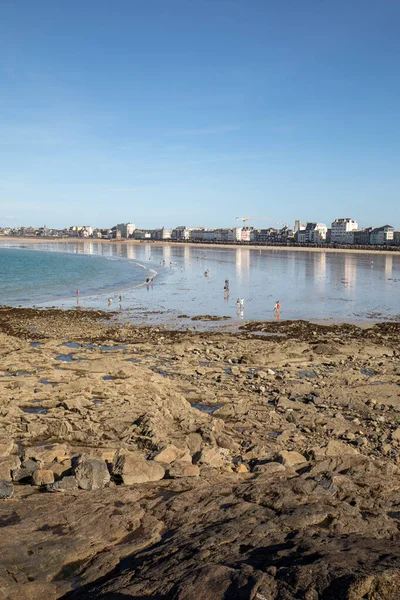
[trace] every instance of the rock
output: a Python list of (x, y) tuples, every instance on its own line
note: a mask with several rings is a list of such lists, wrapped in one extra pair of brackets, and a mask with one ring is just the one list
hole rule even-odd
[(165, 474), (165, 469), (158, 462), (145, 460), (138, 455), (132, 454), (119, 455), (113, 467), (113, 475), (121, 478), (123, 483), (127, 485), (137, 484), (161, 480)]
[(13, 440), (7, 440), (4, 439), (0, 440), (0, 457), (4, 457), (8, 456), (12, 452), (14, 448), (14, 444)]
[(71, 470), (72, 466), (72, 462), (69, 458), (65, 460), (60, 463), (56, 462), (51, 463), (48, 468), (52, 471), (56, 479), (59, 479), (67, 474)]
[(49, 470), (39, 469), (35, 471), (34, 472), (32, 476), (32, 484), (38, 486), (46, 485), (54, 483), (54, 475), (53, 471)]
[(88, 406), (91, 406), (91, 402), (83, 398), (69, 398), (71, 399), (66, 399), (62, 402), (60, 406), (66, 410), (72, 412), (82, 413), (82, 410), (86, 415), (86, 410)]
[(200, 451), (203, 441), (202, 436), (198, 433), (193, 432), (186, 436), (186, 443), (191, 454), (192, 455)]
[(237, 473), (248, 473), (249, 471), (247, 467), (244, 463), (241, 463), (237, 465), (236, 470)]
[(168, 444), (156, 454), (153, 458), (154, 461), (164, 463), (171, 463), (178, 459), (178, 457), (183, 453), (177, 447), (171, 444)]
[(224, 458), (225, 454), (223, 453), (222, 449), (213, 447), (207, 447), (202, 449), (196, 458), (196, 462), (216, 468), (222, 467), (224, 463)]
[(342, 442), (335, 440), (330, 440), (326, 446), (322, 447), (315, 447), (311, 449), (310, 454), (313, 459), (318, 460), (327, 457), (338, 457), (351, 454), (353, 455), (357, 454), (357, 451), (346, 444)]
[(69, 458), (68, 448), (66, 444), (45, 444), (41, 445), (33, 446), (24, 450), (24, 459), (32, 458), (38, 462), (45, 464), (49, 464), (56, 460), (60, 462), (66, 458)]
[(12, 483), (8, 481), (0, 480), (0, 499), (5, 499), (10, 498), (13, 496), (14, 492), (13, 484)]
[(94, 458), (87, 455), (82, 455), (78, 460), (75, 470), (75, 477), (78, 484), (81, 489), (90, 490), (96, 490), (105, 486), (110, 480), (110, 475), (105, 461), (98, 458)]
[[(32, 469), (24, 468), (16, 468), (18, 469), (13, 469), (11, 475), (12, 475), (12, 479), (14, 482), (23, 483), (30, 483), (34, 471)], [(39, 466), (36, 467), (39, 468)]]
[(62, 492), (64, 491), (77, 490), (79, 486), (77, 481), (74, 476), (66, 476), (60, 480), (50, 484), (46, 486), (46, 490), (50, 492), (54, 492), (58, 491)]
[(400, 428), (398, 428), (393, 432), (392, 432), (391, 436), (393, 440), (400, 441)]
[(11, 474), (13, 470), (19, 468), (20, 464), (20, 460), (18, 456), (14, 455), (6, 456), (0, 458), (0, 480), (9, 481), (13, 479)]
[(198, 466), (187, 462), (181, 461), (175, 461), (168, 469), (168, 473), (169, 477), (173, 478), (192, 477), (198, 477), (200, 474), (200, 470)]
[(283, 464), (276, 462), (270, 462), (266, 463), (256, 464), (252, 470), (252, 472), (256, 473), (271, 474), (281, 471), (285, 471), (285, 467)]
[(286, 467), (290, 467), (296, 465), (307, 462), (307, 459), (301, 454), (295, 451), (281, 451), (277, 456), (276, 461), (282, 464)]

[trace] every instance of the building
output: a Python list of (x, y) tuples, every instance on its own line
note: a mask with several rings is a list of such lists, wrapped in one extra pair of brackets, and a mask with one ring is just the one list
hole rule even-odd
[(358, 229), (358, 225), (357, 222), (350, 218), (339, 218), (332, 222), (330, 239), (331, 243), (345, 244), (352, 243), (353, 239), (351, 232)]
[(120, 223), (122, 224), (117, 224), (116, 227), (117, 231), (119, 231), (121, 235), (121, 238), (131, 238), (136, 229), (135, 224), (131, 223)]
[(384, 245), (393, 243), (394, 235), (394, 228), (388, 224), (383, 226), (379, 227), (372, 230), (370, 236), (370, 244), (375, 245)]
[(393, 245), (400, 246), (400, 231), (394, 231), (393, 234)]
[(300, 242), (304, 240), (305, 243), (313, 243), (317, 244), (326, 242), (327, 226), (322, 223), (308, 222), (306, 226), (305, 230), (298, 230), (298, 241)]
[(179, 226), (172, 230), (171, 236), (172, 240), (179, 241), (185, 241), (189, 240), (191, 236), (192, 228), (189, 228), (185, 226)]
[(372, 229), (374, 228), (370, 227), (368, 228), (364, 228), (360, 230), (355, 230), (352, 232), (353, 238), (352, 243), (355, 245), (369, 245), (370, 243), (370, 236)]
[(172, 231), (171, 229), (165, 229), (164, 227), (162, 228), (151, 231), (151, 239), (158, 240), (162, 240), (171, 239)]

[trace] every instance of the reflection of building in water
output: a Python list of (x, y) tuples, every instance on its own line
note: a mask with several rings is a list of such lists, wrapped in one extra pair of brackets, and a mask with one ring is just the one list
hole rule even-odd
[(354, 292), (356, 285), (357, 263), (356, 258), (352, 255), (344, 252), (344, 268), (342, 276), (342, 281), (345, 286), (352, 289)]
[(391, 255), (385, 255), (385, 273), (386, 279), (390, 278), (392, 277), (393, 261), (393, 256)]
[(86, 254), (94, 254), (94, 244), (91, 242), (84, 242), (80, 244), (82, 248), (82, 252)]
[(183, 261), (185, 268), (189, 266), (191, 253), (192, 248), (189, 246), (185, 245), (183, 249)]
[(126, 257), (129, 259), (135, 259), (136, 257), (136, 246), (133, 244), (127, 244), (126, 249), (126, 253), (127, 251)]
[(317, 288), (321, 291), (325, 289), (326, 279), (326, 271), (327, 267), (326, 260), (326, 252), (315, 252), (314, 255), (313, 267), (314, 271), (314, 282)]
[(162, 251), (163, 261), (164, 259), (167, 264), (171, 261), (171, 246), (167, 245), (166, 245), (162, 247)]
[(250, 249), (246, 248), (237, 248), (235, 252), (235, 256), (236, 274), (238, 278), (247, 278), (250, 266)]

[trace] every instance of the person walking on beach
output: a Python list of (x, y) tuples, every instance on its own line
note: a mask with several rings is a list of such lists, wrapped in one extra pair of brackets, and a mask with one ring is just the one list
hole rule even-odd
[(108, 306), (111, 306), (113, 301), (114, 300), (110, 297), (109, 299), (108, 297)]
[(281, 307), (279, 299), (275, 304), (274, 309), (275, 314), (278, 313), (280, 313)]

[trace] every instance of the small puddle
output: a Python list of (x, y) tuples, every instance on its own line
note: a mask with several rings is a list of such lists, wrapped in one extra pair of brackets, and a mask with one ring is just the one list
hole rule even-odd
[(131, 358), (129, 359), (125, 359), (125, 362), (135, 363), (133, 364), (141, 363), (141, 360), (139, 359)]
[(68, 341), (70, 342), (66, 342), (60, 345), (61, 346), (67, 347), (73, 349), (77, 349), (81, 348), (81, 344)]
[(367, 376), (367, 377), (371, 377), (371, 376), (375, 375), (376, 372), (371, 368), (364, 368), (360, 370), (360, 373)]
[(282, 435), (282, 432), (280, 431), (271, 430), (266, 432), (268, 436), (273, 438), (275, 439)]
[(49, 385), (53, 387), (54, 387), (58, 384), (57, 383), (52, 382), (45, 378), (43, 378), (38, 382), (44, 385)]
[(215, 366), (215, 361), (200, 361), (198, 366), (207, 367)]
[(41, 343), (42, 342), (34, 341), (36, 342), (31, 342), (30, 345), (31, 348), (35, 348), (40, 347)]
[(75, 354), (71, 354), (73, 353), (69, 354), (61, 354), (55, 357), (55, 361), (56, 360), (63, 362), (70, 362), (77, 361), (88, 360), (82, 357), (79, 357)]
[(103, 401), (97, 398), (93, 398), (92, 401), (94, 405), (100, 405), (104, 402)]
[(115, 377), (108, 375), (106, 375), (101, 378), (105, 381), (114, 381), (115, 379)]
[(202, 412), (204, 412), (208, 414), (212, 414), (222, 407), (222, 404), (210, 405), (205, 404), (201, 403), (194, 403), (190, 405), (194, 408)]
[(21, 408), (22, 411), (28, 414), (46, 414), (48, 411), (49, 410), (43, 407), (35, 407), (33, 408), (27, 407), (25, 408)]
[(312, 378), (317, 376), (317, 374), (313, 371), (301, 371), (298, 373), (300, 377), (307, 377)]
[(87, 344), (86, 347), (88, 349), (97, 350), (103, 352), (107, 352), (120, 350), (124, 350), (126, 347), (125, 345), (117, 345), (113, 346), (107, 345), (98, 345), (98, 346), (91, 344)]

